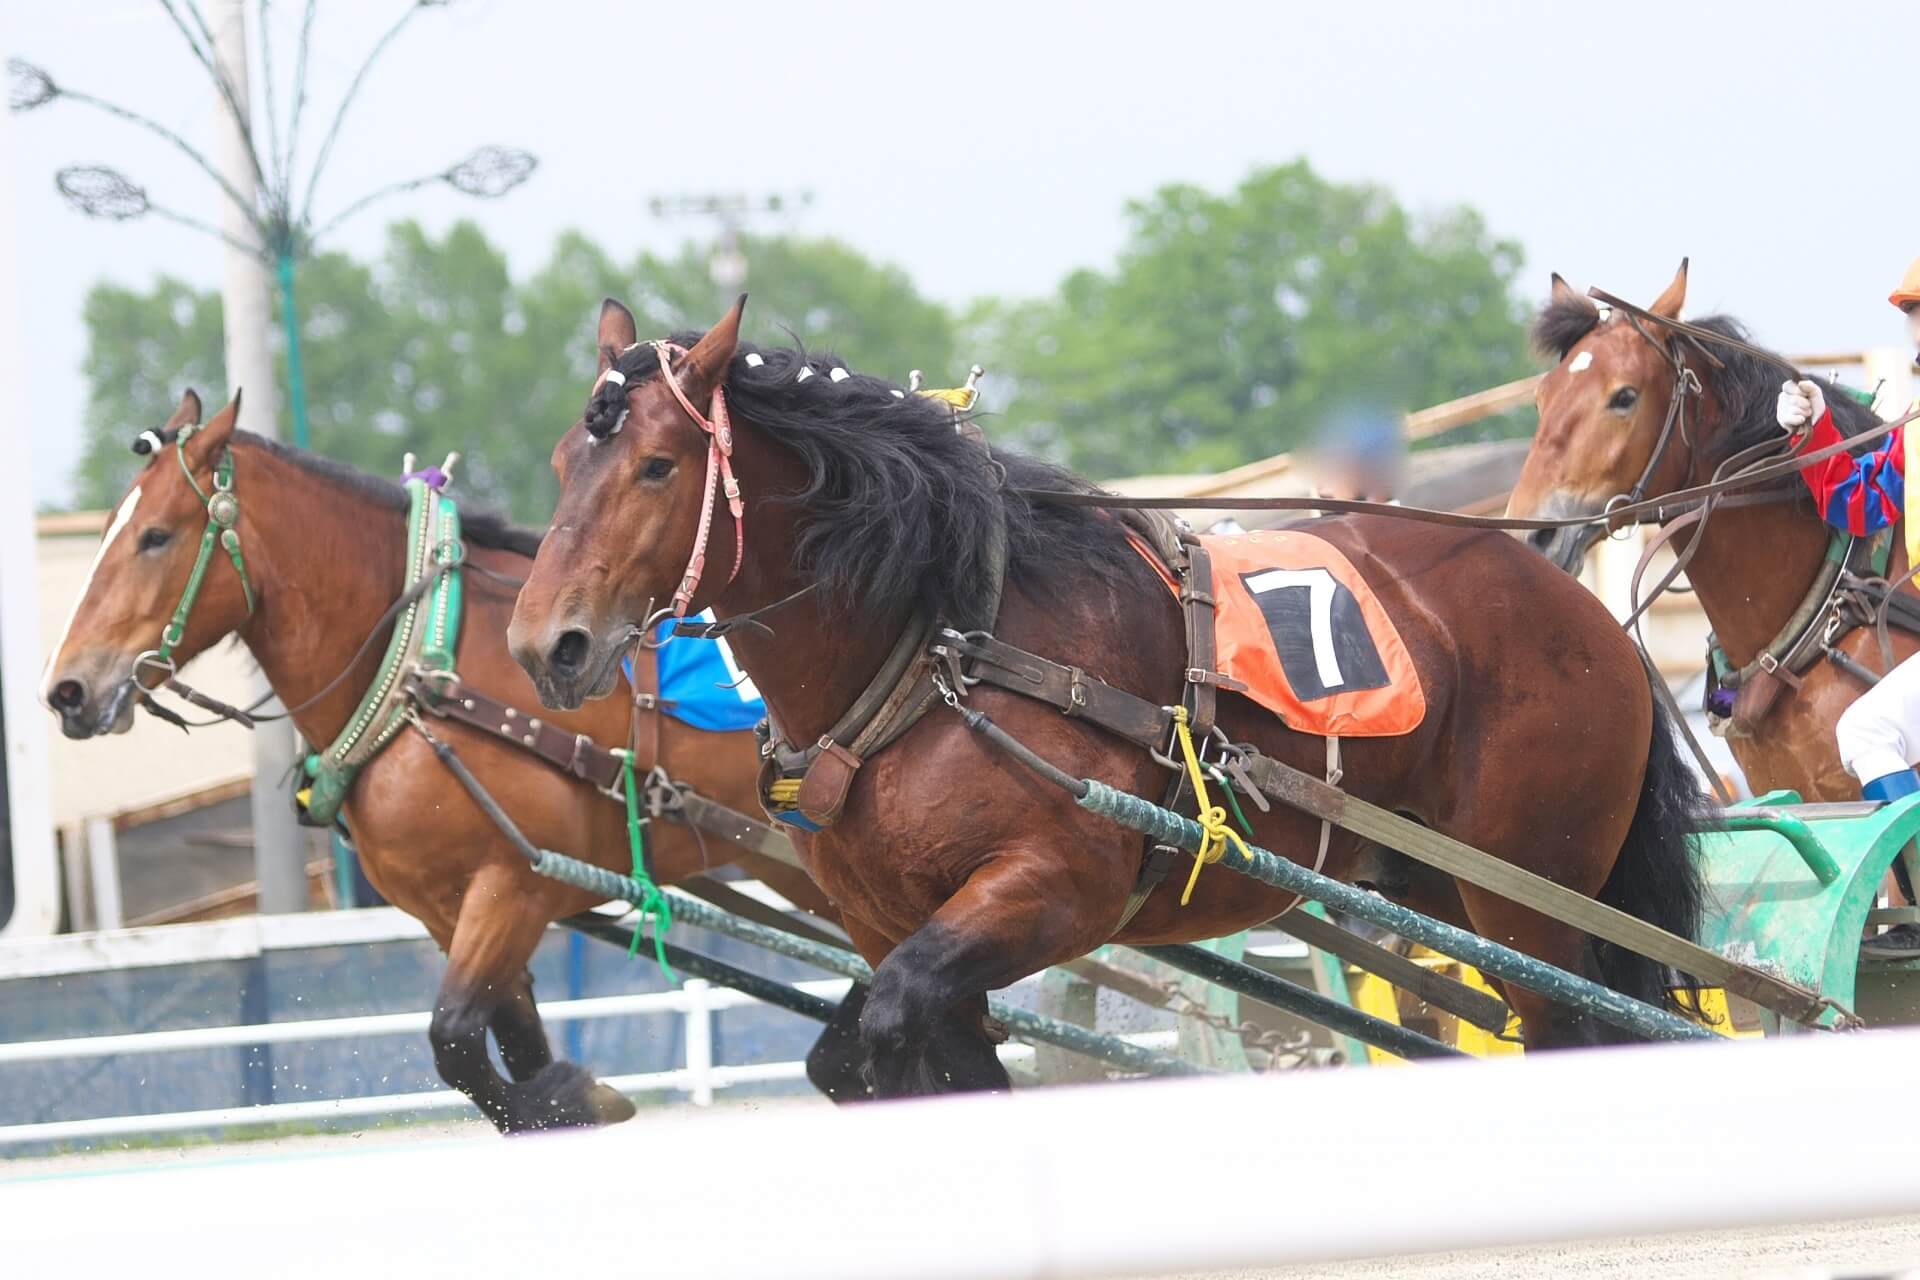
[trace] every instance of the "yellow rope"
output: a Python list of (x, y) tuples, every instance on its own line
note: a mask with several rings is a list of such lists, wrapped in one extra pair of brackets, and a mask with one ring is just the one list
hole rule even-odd
[(971, 409), (978, 396), (978, 388), (962, 387), (961, 388), (923, 389), (915, 393), (922, 397), (942, 401), (962, 412)]
[(773, 781), (768, 787), (768, 798), (775, 803), (784, 806), (793, 804), (797, 799), (802, 779), (798, 778), (784, 778)]
[(1202, 866), (1218, 861), (1224, 854), (1230, 842), (1250, 864), (1251, 855), (1242, 837), (1229, 825), (1227, 808), (1209, 802), (1204, 775), (1192, 741), (1187, 709), (1182, 706), (1174, 709), (1176, 734), (1194, 792), (1197, 811), (1195, 820), (1203, 830), (1203, 841), (1181, 899), (1182, 907), (1188, 904)]

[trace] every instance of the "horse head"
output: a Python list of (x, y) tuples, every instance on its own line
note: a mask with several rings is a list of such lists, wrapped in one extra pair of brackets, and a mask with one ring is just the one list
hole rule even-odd
[(625, 306), (609, 298), (601, 306), (598, 372), (583, 416), (564, 433), (551, 455), (560, 490), (554, 517), (515, 607), (508, 645), (549, 706), (568, 709), (611, 692), (622, 655), (635, 637), (666, 611), (704, 607), (700, 568), (710, 533), (720, 529), (714, 563), (737, 563), (738, 551), (715, 459), (732, 444), (716, 392), (723, 386), (739, 337), (744, 294), (723, 319), (690, 347), (638, 342), (634, 317)]
[[(115, 508), (76, 601), (43, 673), (41, 695), (70, 739), (125, 732), (132, 724), (137, 684), (152, 684), (246, 622), (250, 609), (248, 590), (221, 543), (222, 532), (244, 533), (238, 503), (219, 477), (241, 408), (239, 395), (201, 427), (201, 399), (190, 389), (163, 427), (142, 432), (133, 447), (148, 458)], [(202, 549), (210, 531), (216, 545), (210, 555)]]
[[(1508, 506), (1508, 515), (1531, 518), (1596, 517), (1593, 524), (1532, 533), (1530, 542), (1563, 569), (1577, 572), (1588, 549), (1607, 532), (1602, 518), (1610, 502), (1625, 495), (1650, 498), (1685, 486), (1693, 466), (1694, 435), (1668, 429), (1675, 412), (1694, 413), (1682, 400), (1690, 394), (1656, 323), (1637, 323), (1618, 312), (1605, 312), (1555, 273), (1550, 300), (1536, 322), (1533, 339), (1544, 355), (1558, 359), (1536, 389), (1539, 426)], [(1684, 260), (1671, 283), (1647, 309), (1654, 315), (1677, 319), (1685, 299), (1688, 266)]]

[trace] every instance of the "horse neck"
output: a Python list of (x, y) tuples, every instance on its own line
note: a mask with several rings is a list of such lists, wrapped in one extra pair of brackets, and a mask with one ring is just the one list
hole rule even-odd
[[(765, 617), (773, 635), (749, 626), (728, 637), (729, 646), (767, 704), (770, 716), (788, 742), (804, 747), (825, 734), (873, 679), (908, 619), (904, 616), (849, 616), (844, 605), (809, 593)], [(764, 500), (764, 495), (797, 492), (805, 483), (804, 469), (759, 433), (736, 421), (737, 445), (733, 461), (746, 499), (746, 552), (737, 578), (712, 596), (716, 617), (723, 619), (757, 609), (793, 594), (811, 581), (792, 566), (792, 553), (807, 517), (794, 503)], [(722, 503), (718, 512), (706, 572), (722, 574), (731, 562), (733, 532)]]
[(1776, 637), (1810, 590), (1830, 542), (1830, 530), (1799, 503), (1782, 502), (1718, 510), (1711, 515), (1697, 551), (1686, 574), (1723, 650), (1734, 665), (1743, 667)]
[[(259, 596), (258, 611), (239, 634), (282, 703), (292, 708), (312, 698), (345, 670), (368, 635), (403, 588), (405, 515), (375, 504), (260, 447), (236, 439), (236, 493), (242, 503), (244, 548)], [(309, 743), (324, 744), (338, 736), (376, 672), (386, 646), (378, 640), (337, 687), (294, 716), (296, 726)]]

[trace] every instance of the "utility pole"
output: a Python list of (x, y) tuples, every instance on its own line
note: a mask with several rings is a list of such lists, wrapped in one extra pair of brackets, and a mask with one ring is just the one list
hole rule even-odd
[[(231, 240), (256, 249), (252, 253), (230, 244), (223, 248), (225, 263), (223, 290), (225, 363), (230, 390), (244, 390), (241, 425), (259, 435), (278, 439), (274, 362), (270, 346), (272, 282), (250, 209), (258, 204), (255, 150), (244, 121), (251, 120), (245, 0), (213, 0), (210, 13), (217, 73), (227, 81), (225, 90), (215, 86), (219, 173), (250, 206), (246, 209), (222, 199), (222, 229)], [(251, 817), (260, 913), (296, 913), (307, 909), (306, 836), (296, 821), (286, 782), (300, 759), (291, 720), (261, 722), (254, 731)], [(232, 108), (222, 95), (231, 93)]]

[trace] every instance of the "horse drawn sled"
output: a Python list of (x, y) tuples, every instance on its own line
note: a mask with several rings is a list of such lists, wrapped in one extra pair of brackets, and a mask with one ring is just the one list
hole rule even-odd
[[(523, 972), (527, 954), (552, 920), (639, 948), (649, 927), (655, 959), (826, 1022), (808, 1074), (836, 1099), (1005, 1086), (997, 1045), (1007, 1035), (1089, 1056), (1125, 1074), (1173, 1074), (1285, 1057), (1278, 1015), (1400, 1058), (1460, 1057), (1464, 1034), (1430, 1035), (1390, 1006), (1355, 1007), (1346, 977), (1372, 974), (1491, 1043), (1521, 1038), (1529, 1048), (1853, 1028), (1911, 1019), (1911, 963), (1859, 961), (1883, 882), (1920, 834), (1920, 797), (1879, 805), (1784, 790), (1709, 810), (1681, 753), (1666, 693), (1625, 631), (1571, 576), (1505, 532), (1522, 527), (1584, 547), (1611, 522), (1691, 520), (1696, 552), (1715, 512), (1794, 466), (1767, 456), (1732, 477), (1712, 470), (1698, 373), (1674, 338), (1670, 409), (1623, 501), (1503, 521), (1314, 499), (1268, 502), (1336, 513), (1300, 528), (1225, 540), (1198, 536), (1132, 501), (985, 442), (963, 412), (970, 395), (929, 398), (805, 354), (741, 343), (739, 305), (707, 334), (642, 343), (625, 308), (606, 304), (588, 410), (555, 447), (561, 506), (543, 539), (460, 518), (432, 468), (394, 488), (236, 433), (237, 400), (202, 428), (197, 399), (143, 440), (152, 456), (111, 525), (95, 577), (50, 668), (47, 698), (74, 736), (114, 730), (163, 684), (229, 719), (252, 714), (192, 694), (176, 666), (227, 633), (246, 641), (311, 743), (303, 802), (315, 822), (345, 821), (376, 885), (427, 925), (450, 959), (432, 1036), (441, 1073), (504, 1130), (619, 1120), (632, 1106), (550, 1052)], [(667, 655), (724, 639), (772, 710), (757, 740), (740, 723), (688, 721), (660, 674)], [(1194, 1013), (1215, 1048), (1197, 1060), (1059, 1016), (1067, 980)], [(675, 920), (740, 938), (855, 980), (840, 1005), (677, 948), (664, 935)], [(1231, 940), (1259, 927), (1293, 933), (1322, 963), (1288, 976)], [(774, 910), (705, 875), (739, 858), (801, 910)], [(987, 994), (1052, 968), (1052, 1012), (1011, 1006)], [(1383, 933), (1470, 967), (1451, 976), (1372, 939)], [(583, 912), (609, 898), (640, 908), (632, 926)], [(1809, 622), (1836, 653), (1853, 641), (1823, 611)], [(1225, 993), (1141, 977), (1150, 961)]]

